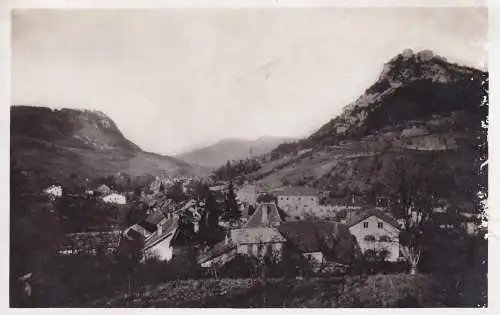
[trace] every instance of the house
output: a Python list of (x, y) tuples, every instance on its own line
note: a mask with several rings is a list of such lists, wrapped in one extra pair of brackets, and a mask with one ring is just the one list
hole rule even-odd
[(350, 265), (353, 261), (356, 255), (357, 246), (355, 237), (350, 232), (346, 225), (329, 221), (308, 221), (302, 220), (300, 221), (294, 221), (284, 222), (277, 228), (287, 241), (286, 248), (291, 252), (298, 253), (308, 260), (312, 262), (316, 268), (329, 262), (341, 265)]
[(260, 203), (257, 207), (243, 228), (232, 229), (227, 232), (224, 240), (218, 243), (198, 259), (198, 263), (203, 267), (209, 267), (216, 263), (222, 264), (231, 260), (238, 254), (246, 255), (261, 258), (267, 255), (272, 255), (279, 260), (285, 240), (276, 228), (283, 220), (275, 203)]
[(367, 254), (370, 251), (377, 253), (385, 252), (387, 256), (385, 260), (395, 262), (400, 258), (399, 253), (400, 253), (399, 234), (402, 226), (391, 216), (375, 209), (368, 209), (347, 218), (346, 223), (351, 234), (355, 236), (361, 250), (363, 254)]
[(44, 190), (44, 191), (51, 199), (57, 198), (62, 196), (62, 187), (59, 185), (52, 185)]
[(275, 192), (277, 197), (278, 207), (282, 209), (288, 213), (292, 217), (302, 217), (304, 213), (314, 212), (318, 206), (319, 198), (319, 194), (317, 190), (312, 188), (304, 187), (288, 187), (280, 191)]
[(382, 208), (386, 208), (390, 207), (391, 203), (391, 199), (389, 197), (385, 196), (377, 196), (375, 199), (375, 203), (376, 207)]
[(246, 225), (245, 223), (245, 228), (253, 228), (274, 227), (278, 226), (284, 219), (285, 214), (279, 210), (275, 203), (269, 202), (271, 203), (262, 203), (258, 204), (255, 210), (252, 215), (248, 218)]
[(259, 195), (263, 193), (263, 191), (259, 186), (251, 184), (244, 184), (236, 193), (236, 195), (238, 199), (242, 204), (255, 205), (257, 204), (257, 199)]
[(259, 227), (261, 228), (251, 228), (233, 229), (226, 235), (225, 240), (218, 243), (214, 246), (205, 254), (198, 259), (198, 263), (205, 268), (213, 266), (215, 264), (221, 265), (227, 263), (238, 255), (242, 255), (254, 257), (261, 259), (265, 256), (272, 257), (277, 260), (281, 259), (282, 252), (285, 241), (286, 241), (276, 228)]
[(118, 204), (122, 205), (126, 204), (126, 196), (122, 194), (116, 193), (112, 193), (102, 197), (103, 202), (108, 203)]
[(94, 190), (97, 192), (101, 195), (107, 195), (111, 193), (112, 192), (110, 188), (107, 185), (103, 184), (101, 185), (96, 189)]
[(226, 241), (230, 241), (237, 245), (236, 250), (236, 254), (243, 254), (257, 257), (261, 257), (267, 254), (272, 254), (276, 256), (280, 256), (285, 240), (276, 228), (283, 220), (283, 216), (278, 209), (275, 203), (259, 203), (254, 212), (249, 218), (243, 229), (231, 229), (229, 236), (229, 240), (226, 236)]
[(218, 243), (206, 253), (199, 258), (199, 262), (202, 267), (210, 267), (216, 264), (224, 264), (230, 261), (238, 255), (250, 256), (260, 259), (266, 256), (278, 260), (282, 259), (285, 248), (299, 255), (314, 266), (347, 266), (354, 260), (357, 242), (346, 226), (338, 223), (323, 221), (283, 221), (277, 207), (273, 202), (259, 205), (244, 228), (230, 230), (226, 235), (225, 240)]
[(267, 255), (271, 255), (274, 257), (280, 259), (285, 241), (285, 239), (276, 228), (262, 227), (254, 228), (232, 229), (225, 242), (229, 243), (230, 242), (236, 245), (236, 253), (239, 254), (261, 258)]
[(173, 252), (172, 241), (178, 231), (179, 225), (179, 221), (178, 217), (173, 217), (168, 219), (166, 218), (163, 219), (158, 223), (156, 231), (151, 234), (145, 241), (144, 246), (144, 259), (155, 258), (159, 260), (163, 260), (167, 261), (171, 260), (173, 256)]
[(62, 255), (74, 255), (84, 253), (92, 255), (95, 255), (99, 253), (110, 254), (114, 253), (119, 246), (121, 238), (122, 232), (118, 230), (113, 231), (91, 232), (70, 233), (66, 234), (62, 243), (60, 244), (58, 252)]
[(184, 231), (181, 231), (181, 219), (184, 223), (188, 222), (193, 224), (193, 234), (197, 233), (198, 227), (198, 222), (202, 219), (197, 207), (198, 203), (194, 200), (188, 200), (174, 206), (169, 207), (161, 211), (156, 211), (147, 216), (144, 220), (128, 228), (125, 233), (129, 238), (143, 242), (144, 246), (144, 259), (153, 258), (167, 261), (171, 260), (175, 253), (174, 243), (185, 244), (185, 241), (179, 242), (178, 238), (185, 238), (191, 236), (186, 236)]
[(125, 230), (124, 234), (128, 239), (138, 241), (143, 244), (143, 256), (144, 260), (151, 258), (168, 261), (172, 258), (173, 248), (172, 250), (171, 242), (178, 228), (178, 218), (174, 216), (167, 218), (162, 212), (158, 211), (149, 215), (142, 221), (132, 226)]

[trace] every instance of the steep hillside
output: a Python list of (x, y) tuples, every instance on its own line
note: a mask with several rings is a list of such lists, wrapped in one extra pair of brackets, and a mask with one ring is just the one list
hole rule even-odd
[(387, 175), (393, 168), (395, 157), (403, 155), (415, 158), (433, 159), (434, 163), (452, 177), (442, 181), (444, 185), (448, 185), (449, 189), (464, 199), (471, 200), (474, 193), (473, 185), (477, 184), (477, 137), (482, 121), (487, 117), (488, 106), (481, 106), (487, 94), (488, 73), (478, 70), (449, 63), (443, 58), (426, 51), (416, 53), (406, 51), (387, 62), (379, 78), (359, 99), (344, 108), (342, 114), (325, 124), (309, 137), (290, 144), (283, 144), (261, 158), (263, 162), (260, 170), (248, 177), (271, 188), (290, 184), (315, 186), (333, 196), (343, 196), (351, 193), (368, 194), (387, 186)]
[(278, 146), (281, 143), (294, 140), (291, 138), (266, 136), (255, 140), (235, 139), (224, 139), (212, 145), (184, 153), (175, 157), (179, 159), (194, 164), (214, 168), (222, 165), (229, 160), (237, 160), (244, 159), (248, 157), (261, 155), (267, 153)]
[(197, 174), (200, 169), (171, 157), (142, 151), (138, 146), (125, 138), (112, 120), (101, 112), (96, 111), (68, 109), (54, 110), (42, 107), (14, 106), (11, 109), (11, 160), (19, 168), (31, 173), (43, 182), (49, 181), (67, 182), (71, 174), (84, 178), (92, 179), (98, 177), (102, 177), (120, 172), (125, 173), (133, 177), (148, 174)]

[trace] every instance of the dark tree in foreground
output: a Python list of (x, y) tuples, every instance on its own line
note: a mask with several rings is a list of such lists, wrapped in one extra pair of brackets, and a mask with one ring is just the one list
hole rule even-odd
[(201, 238), (203, 243), (210, 245), (216, 241), (215, 236), (219, 228), (219, 218), (221, 213), (220, 208), (212, 192), (206, 186), (202, 192), (202, 198), (204, 198), (205, 204), (205, 208), (202, 214), (199, 227), (199, 232), (198, 234)]
[(235, 195), (233, 182), (231, 181), (229, 184), (228, 191), (226, 195), (225, 202), (225, 210), (223, 214), (223, 220), (233, 223), (237, 222), (240, 220), (241, 216), (241, 211)]
[(116, 255), (118, 267), (127, 275), (128, 291), (129, 297), (131, 293), (132, 283), (132, 275), (135, 271), (139, 263), (142, 258), (142, 254), (143, 242), (136, 240), (131, 240), (124, 237), (121, 241)]

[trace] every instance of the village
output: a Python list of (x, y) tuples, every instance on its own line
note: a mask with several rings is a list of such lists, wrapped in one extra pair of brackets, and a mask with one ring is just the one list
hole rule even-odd
[[(400, 234), (405, 223), (403, 219), (396, 219), (390, 212), (391, 199), (379, 195), (372, 204), (354, 194), (345, 204), (326, 205), (320, 203), (321, 192), (314, 188), (308, 187), (289, 186), (274, 190), (269, 190), (259, 185), (246, 183), (236, 188), (232, 182), (220, 182), (207, 185), (209, 197), (199, 192), (200, 183), (198, 178), (157, 176), (141, 194), (140, 198), (146, 205), (143, 218), (127, 227), (101, 231), (68, 233), (59, 248), (59, 255), (95, 254), (104, 252), (113, 255), (124, 242), (133, 242), (139, 252), (141, 264), (152, 260), (168, 262), (177, 257), (186, 257), (186, 253), (195, 250), (196, 264), (216, 276), (219, 269), (239, 256), (255, 259), (262, 262), (267, 258), (277, 262), (283, 259), (284, 253), (297, 255), (303, 258), (314, 272), (335, 274), (346, 271), (359, 259), (403, 264), (408, 263), (408, 257), (400, 243)], [(131, 193), (115, 192), (104, 184), (95, 189), (85, 191), (86, 196), (96, 196), (104, 203), (123, 206), (130, 202)], [(478, 231), (472, 214), (461, 213), (458, 223), (471, 236)], [(53, 200), (63, 197), (64, 188), (60, 186), (51, 186), (44, 191)], [(211, 217), (207, 197), (223, 205), (215, 218)], [(440, 229), (457, 228), (444, 218), (438, 223)], [(441, 208), (433, 210), (435, 221), (439, 222), (439, 215), (447, 212)], [(176, 191), (177, 195), (167, 194), (166, 191)], [(212, 224), (211, 231), (206, 229)], [(196, 236), (204, 234), (202, 238)]]

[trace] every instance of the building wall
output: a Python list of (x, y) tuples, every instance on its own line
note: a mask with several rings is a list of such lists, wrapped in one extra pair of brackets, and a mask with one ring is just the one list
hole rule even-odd
[(118, 194), (113, 194), (103, 197), (103, 201), (107, 203), (126, 204), (126, 198), (124, 195)]
[(243, 186), (240, 190), (238, 190), (236, 194), (238, 199), (241, 203), (247, 203), (253, 205), (257, 204), (257, 196), (258, 198), (257, 187), (254, 185), (245, 185), (247, 186)]
[(305, 213), (311, 212), (317, 212), (318, 204), (318, 196), (298, 196), (280, 195), (277, 197), (278, 201), (278, 206), (285, 211), (289, 215), (293, 218), (295, 216), (301, 216)]
[(145, 256), (148, 257), (156, 257), (160, 260), (169, 261), (172, 259), (173, 254), (173, 250), (170, 243), (174, 234), (173, 232), (172, 235), (166, 238), (157, 244), (153, 246), (145, 251)]
[(253, 243), (255, 244), (237, 244), (237, 254), (246, 255), (256, 257), (261, 257), (270, 253), (270, 250), (279, 257), (281, 257), (283, 248), (283, 243), (264, 243), (259, 249), (259, 244)]
[[(364, 253), (369, 249), (377, 251), (388, 250), (390, 254), (387, 258), (388, 261), (396, 261), (399, 257), (400, 246), (399, 245), (399, 230), (395, 227), (375, 216), (372, 216), (349, 228), (351, 234), (355, 236), (362, 251)], [(380, 237), (384, 235), (389, 237), (391, 241), (387, 242), (380, 241)], [(375, 236), (375, 241), (368, 241), (364, 239), (369, 235)], [(377, 226), (382, 222), (382, 227)], [(366, 227), (365, 222), (368, 226)]]

